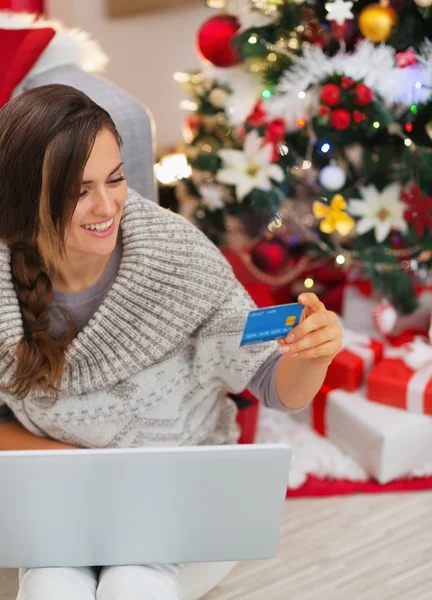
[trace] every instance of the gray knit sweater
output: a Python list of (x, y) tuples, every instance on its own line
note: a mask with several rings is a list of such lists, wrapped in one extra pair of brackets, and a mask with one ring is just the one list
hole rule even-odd
[[(35, 389), (23, 402), (0, 390), (0, 404), (6, 404), (23, 426), (35, 434), (82, 447), (131, 447), (135, 446), (219, 444), (235, 442), (238, 433), (235, 421), (236, 408), (226, 392), (241, 392), (278, 346), (274, 342), (240, 348), (239, 343), (247, 312), (255, 306), (220, 253), (195, 227), (181, 218), (140, 197), (130, 189), (122, 222), (123, 254), (118, 275), (111, 289), (92, 319), (76, 337), (68, 351), (59, 398)], [(20, 309), (11, 278), (9, 249), (0, 243), (0, 386), (9, 383), (14, 371), (14, 349), (23, 332)]]

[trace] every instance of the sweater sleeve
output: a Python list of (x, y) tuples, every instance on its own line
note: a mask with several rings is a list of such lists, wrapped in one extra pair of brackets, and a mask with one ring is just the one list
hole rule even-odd
[(284, 405), (279, 396), (276, 385), (276, 377), (279, 364), (283, 357), (279, 351), (275, 351), (262, 365), (249, 383), (248, 388), (251, 393), (267, 407), (273, 409), (284, 412), (291, 412), (293, 411)]
[(198, 376), (203, 379), (203, 383), (218, 380), (223, 383), (228, 392), (239, 393), (245, 389), (264, 363), (277, 351), (279, 345), (275, 342), (270, 342), (240, 346), (241, 337), (248, 312), (257, 307), (242, 285), (233, 279), (226, 281), (230, 291), (226, 300), (202, 325), (196, 333), (196, 360), (199, 370)]

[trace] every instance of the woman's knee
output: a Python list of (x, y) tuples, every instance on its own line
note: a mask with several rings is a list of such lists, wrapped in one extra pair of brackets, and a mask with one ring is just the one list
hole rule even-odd
[(146, 566), (127, 566), (107, 567), (103, 568), (101, 574), (96, 596), (97, 600), (180, 600), (180, 595), (178, 585), (178, 569), (171, 566)]
[(97, 583), (97, 577), (94, 570), (89, 568), (40, 568), (36, 569), (24, 569), (20, 570), (19, 579), (19, 589), (17, 600), (75, 600), (78, 598), (81, 600), (95, 600)]

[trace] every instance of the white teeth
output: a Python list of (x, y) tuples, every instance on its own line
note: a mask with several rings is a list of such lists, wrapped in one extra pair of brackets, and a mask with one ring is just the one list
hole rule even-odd
[(111, 219), (105, 223), (92, 225), (83, 225), (83, 229), (84, 228), (88, 230), (95, 230), (101, 232), (105, 231), (111, 227), (113, 223), (114, 219), (113, 218)]

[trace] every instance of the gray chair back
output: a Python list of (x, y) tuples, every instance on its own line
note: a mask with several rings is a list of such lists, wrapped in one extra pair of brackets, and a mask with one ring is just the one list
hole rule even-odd
[(55, 83), (70, 85), (84, 92), (98, 104), (108, 111), (117, 127), (124, 143), (122, 151), (122, 157), (125, 162), (125, 173), (128, 180), (128, 185), (144, 197), (157, 202), (157, 196), (154, 175), (154, 124), (153, 119), (148, 110), (135, 98), (104, 78), (85, 72), (72, 64), (51, 69), (27, 80), (25, 90), (43, 85)]

